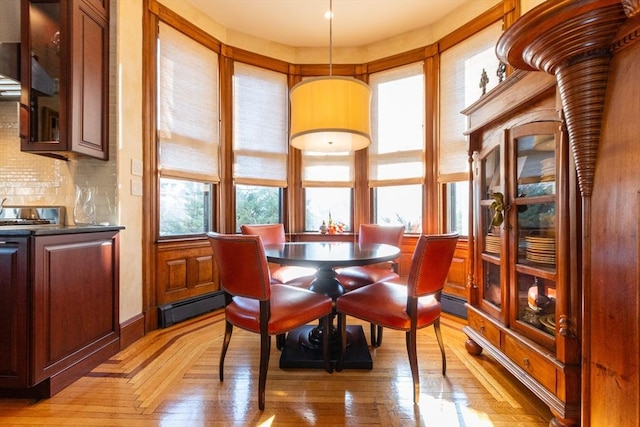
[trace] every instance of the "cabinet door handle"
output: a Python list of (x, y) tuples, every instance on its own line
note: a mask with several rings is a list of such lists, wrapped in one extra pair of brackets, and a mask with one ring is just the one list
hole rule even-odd
[(530, 363), (529, 359), (526, 356), (523, 361), (524, 366), (528, 369), (529, 369), (531, 364)]
[(485, 327), (483, 326), (480, 327), (480, 331), (484, 336), (485, 332)]

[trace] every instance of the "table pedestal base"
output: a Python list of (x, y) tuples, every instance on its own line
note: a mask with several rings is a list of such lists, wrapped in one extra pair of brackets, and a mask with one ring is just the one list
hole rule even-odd
[[(303, 345), (304, 342), (308, 342), (309, 333), (316, 327), (308, 325), (296, 329), (290, 332), (287, 336), (280, 359), (280, 368), (287, 369), (295, 368), (310, 369), (324, 369), (324, 363), (321, 350), (316, 350), (307, 345)], [(362, 326), (358, 325), (347, 325), (347, 332), (351, 337), (350, 343), (347, 348), (344, 360), (343, 369), (372, 369), (373, 365), (371, 357)], [(332, 345), (330, 357), (334, 369), (340, 353), (340, 349)]]

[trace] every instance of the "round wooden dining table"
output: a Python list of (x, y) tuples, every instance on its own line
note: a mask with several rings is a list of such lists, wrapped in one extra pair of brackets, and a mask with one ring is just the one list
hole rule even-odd
[[(336, 278), (335, 268), (373, 264), (392, 260), (400, 256), (400, 248), (386, 244), (372, 244), (362, 245), (356, 242), (289, 242), (285, 243), (264, 245), (267, 259), (271, 262), (283, 265), (303, 266), (316, 268), (316, 275), (308, 289), (331, 297), (334, 301), (345, 292), (341, 284)], [(280, 361), (280, 368), (323, 368), (324, 365), (319, 351), (323, 337), (321, 327), (308, 325), (290, 332), (286, 338)], [(362, 327), (358, 325), (347, 325), (348, 343), (343, 368), (372, 369), (372, 361)], [(332, 352), (331, 358), (334, 363), (339, 355), (339, 336), (332, 319), (330, 335)]]
[(276, 264), (312, 267), (317, 269), (316, 278), (312, 283), (310, 289), (316, 292), (329, 296), (334, 300), (345, 292), (336, 275), (335, 268), (373, 264), (392, 260), (400, 256), (400, 248), (386, 244), (372, 244), (362, 245), (356, 242), (289, 242), (284, 243), (265, 245), (265, 252), (268, 260)]

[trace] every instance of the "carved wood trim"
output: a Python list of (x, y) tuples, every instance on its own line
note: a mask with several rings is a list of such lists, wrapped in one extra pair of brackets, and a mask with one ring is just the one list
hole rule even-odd
[(640, 12), (640, 0), (621, 0), (625, 14), (629, 17), (633, 17), (634, 16)]
[[(591, 197), (604, 103), (612, 43), (620, 27), (626, 18), (625, 13), (626, 9), (638, 10), (632, 4), (626, 4), (624, 10), (620, 0), (587, 1), (583, 0), (550, 0), (533, 9), (504, 32), (497, 45), (497, 53), (500, 59), (519, 69), (544, 71), (556, 75), (569, 135), (570, 143), (575, 159), (580, 190), (583, 197)], [(630, 0), (626, 3), (636, 3), (640, 0)]]
[(558, 68), (556, 75), (560, 95), (564, 108), (564, 112), (571, 148), (574, 155), (579, 186), (581, 193), (584, 197), (590, 197), (592, 192), (597, 156), (597, 150), (600, 138), (602, 113), (604, 104), (609, 66), (610, 56), (603, 51), (600, 55), (592, 55)]

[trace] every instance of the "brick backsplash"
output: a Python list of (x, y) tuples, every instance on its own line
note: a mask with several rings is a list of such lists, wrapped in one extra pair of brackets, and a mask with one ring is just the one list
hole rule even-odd
[(81, 158), (64, 161), (34, 154), (21, 152), (18, 131), (18, 102), (0, 102), (0, 200), (7, 198), (5, 205), (48, 205), (65, 206), (67, 211), (67, 223), (73, 224), (73, 207), (75, 202), (76, 186), (94, 187), (95, 191), (96, 221), (101, 222), (117, 223), (117, 172), (115, 159), (104, 161), (88, 158)]

